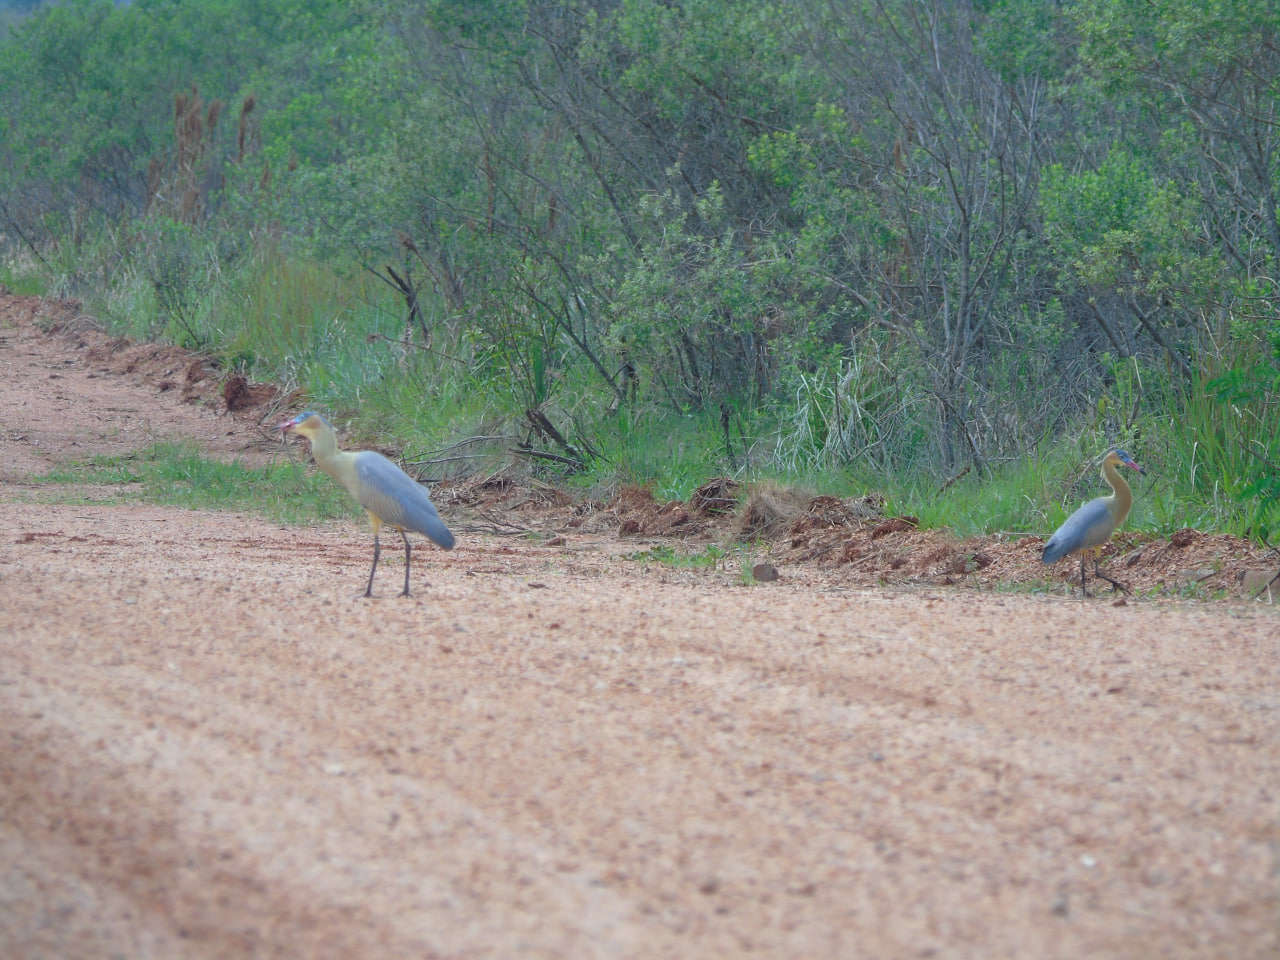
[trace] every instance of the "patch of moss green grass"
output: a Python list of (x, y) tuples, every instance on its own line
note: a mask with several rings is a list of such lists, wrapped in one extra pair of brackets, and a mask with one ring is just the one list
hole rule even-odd
[(712, 543), (701, 550), (694, 552), (682, 550), (667, 544), (625, 555), (627, 559), (643, 563), (655, 563), (679, 569), (713, 569), (728, 556), (728, 552)]
[[(120, 501), (138, 501), (198, 510), (231, 510), (255, 513), (281, 524), (312, 524), (331, 518), (358, 516), (359, 509), (346, 492), (326, 476), (300, 463), (281, 463), (252, 468), (237, 462), (226, 463), (207, 457), (190, 444), (157, 443), (143, 450), (120, 456), (95, 456), (86, 462), (64, 465), (34, 479), (50, 487), (92, 484), (118, 488)], [(69, 492), (68, 500), (77, 501), (79, 496)]]

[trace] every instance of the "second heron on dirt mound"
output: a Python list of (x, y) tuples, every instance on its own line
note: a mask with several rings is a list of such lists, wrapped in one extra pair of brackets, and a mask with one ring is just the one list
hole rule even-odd
[(325, 418), (315, 412), (305, 412), (279, 426), (281, 430), (302, 435), (310, 441), (313, 455), (319, 468), (343, 486), (367, 512), (373, 525), (375, 540), (374, 558), (365, 595), (372, 598), (372, 587), (380, 554), (379, 530), (382, 525), (392, 526), (401, 533), (406, 552), (405, 584), (401, 596), (409, 596), (411, 546), (406, 531), (421, 533), (446, 551), (454, 548), (455, 539), (440, 517), (425, 488), (383, 455), (374, 451), (344, 452), (338, 449), (335, 431)]
[(1087, 595), (1085, 572), (1085, 553), (1092, 551), (1094, 555), (1095, 576), (1108, 581), (1115, 587), (1125, 589), (1121, 584), (1100, 572), (1099, 566), (1102, 547), (1109, 541), (1114, 532), (1126, 519), (1132, 504), (1132, 494), (1130, 488), (1115, 467), (1123, 464), (1145, 475), (1145, 471), (1123, 450), (1113, 449), (1103, 458), (1101, 476), (1112, 488), (1112, 495), (1091, 500), (1072, 513), (1047, 542), (1042, 553), (1042, 561), (1048, 565), (1074, 553), (1080, 553), (1082, 592)]

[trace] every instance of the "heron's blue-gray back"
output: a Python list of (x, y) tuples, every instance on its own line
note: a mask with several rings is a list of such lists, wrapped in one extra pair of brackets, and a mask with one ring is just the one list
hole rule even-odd
[(1052, 563), (1070, 554), (1102, 545), (1111, 537), (1116, 525), (1109, 508), (1108, 497), (1093, 499), (1075, 511), (1054, 534), (1046, 544), (1042, 557), (1043, 562)]
[(373, 451), (361, 451), (356, 458), (358, 489), (353, 492), (361, 506), (387, 524), (423, 534), (445, 550), (454, 547), (454, 537), (441, 519), (426, 489), (383, 455)]

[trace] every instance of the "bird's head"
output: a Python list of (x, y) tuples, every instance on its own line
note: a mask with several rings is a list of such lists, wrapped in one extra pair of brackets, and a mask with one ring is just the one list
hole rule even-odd
[(1127, 466), (1136, 470), (1141, 474), (1145, 476), (1146, 472), (1138, 463), (1134, 461), (1126, 451), (1117, 448), (1109, 452), (1105, 458), (1104, 463), (1108, 463), (1114, 466), (1121, 465)]
[(320, 414), (310, 411), (306, 411), (279, 426), (280, 430), (286, 432), (294, 432), (311, 439), (324, 429), (332, 429), (328, 423)]

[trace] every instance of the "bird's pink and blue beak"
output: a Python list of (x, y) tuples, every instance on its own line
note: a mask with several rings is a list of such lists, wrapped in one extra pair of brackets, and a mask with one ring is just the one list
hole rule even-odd
[(300, 415), (285, 422), (279, 425), (278, 429), (282, 431), (288, 431), (296, 428), (301, 423), (304, 418), (304, 415)]
[(1142, 475), (1146, 475), (1145, 469), (1132, 459), (1125, 451), (1117, 450), (1117, 455), (1125, 465), (1136, 470)]

